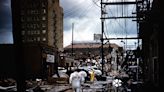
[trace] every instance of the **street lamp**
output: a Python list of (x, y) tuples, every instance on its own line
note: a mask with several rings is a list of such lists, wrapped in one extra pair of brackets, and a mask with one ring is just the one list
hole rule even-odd
[(125, 42), (121, 40), (121, 41), (124, 45), (123, 46), (123, 54), (122, 58), (123, 56), (123, 62), (124, 60), (124, 56), (126, 55), (125, 51), (126, 53), (125, 48)]
[(121, 40), (121, 41), (124, 45), (123, 47), (125, 50), (125, 42)]

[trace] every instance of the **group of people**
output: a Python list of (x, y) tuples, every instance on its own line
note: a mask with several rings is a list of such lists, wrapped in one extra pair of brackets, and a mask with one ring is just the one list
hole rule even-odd
[(77, 70), (79, 71), (74, 71), (74, 72), (70, 74), (69, 81), (69, 82), (72, 86), (72, 88), (73, 88), (75, 92), (80, 92), (81, 88), (81, 85), (87, 81), (89, 80), (89, 81), (93, 82), (95, 79), (95, 75), (93, 70), (91, 70), (91, 71), (88, 75), (88, 72), (83, 70)]

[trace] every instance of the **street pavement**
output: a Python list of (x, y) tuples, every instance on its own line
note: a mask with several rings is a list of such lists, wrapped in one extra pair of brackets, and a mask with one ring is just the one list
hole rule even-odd
[(64, 85), (59, 84), (61, 85), (55, 85), (54, 87), (47, 91), (45, 92), (73, 92), (71, 91), (72, 89), (71, 85), (67, 84), (62, 84)]

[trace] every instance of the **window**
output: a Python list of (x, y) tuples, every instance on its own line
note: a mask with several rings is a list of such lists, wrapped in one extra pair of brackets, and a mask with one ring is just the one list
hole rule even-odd
[(21, 17), (21, 22), (24, 22), (25, 20), (25, 18), (23, 17)]
[(31, 13), (29, 14), (35, 14), (35, 10), (31, 10)]
[(40, 30), (37, 30), (36, 33), (37, 34), (39, 35), (40, 34)]
[(34, 21), (39, 21), (39, 17), (37, 16), (35, 16), (34, 19)]
[(55, 11), (53, 9), (53, 13), (51, 14), (53, 14), (53, 18), (56, 19), (57, 16), (56, 15)]
[(54, 19), (54, 25), (58, 24), (57, 23), (56, 19)]
[(33, 28), (35, 29), (39, 28), (39, 24), (33, 24)]
[(33, 39), (35, 42), (37, 40), (35, 36)]
[(42, 20), (46, 20), (46, 17), (44, 16), (42, 16)]
[(22, 34), (23, 35), (25, 35), (25, 31), (23, 29)]
[(36, 24), (37, 28), (40, 28), (40, 25), (38, 24)]
[(46, 30), (42, 30), (42, 34), (45, 34), (46, 32)]
[(42, 9), (42, 13), (45, 14), (46, 13), (46, 9)]
[(37, 37), (37, 41), (40, 41), (40, 37)]
[(47, 38), (43, 37), (42, 41), (46, 41), (46, 39)]
[(42, 26), (43, 28), (47, 26), (46, 25), (45, 23), (42, 23)]
[(42, 2), (42, 7), (45, 7), (45, 2)]
[(35, 10), (34, 13), (35, 14), (39, 14), (39, 10)]

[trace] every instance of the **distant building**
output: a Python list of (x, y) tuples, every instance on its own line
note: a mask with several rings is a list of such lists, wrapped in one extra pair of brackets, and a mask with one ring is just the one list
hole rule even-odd
[[(72, 44), (67, 46), (64, 48), (64, 52), (67, 53), (67, 56), (71, 56), (72, 54), (74, 55), (75, 59), (84, 58), (90, 58), (98, 56), (100, 57), (101, 55), (101, 42), (75, 42), (77, 43), (73, 43), (73, 47)], [(122, 53), (120, 52), (124, 49), (116, 44), (112, 43), (109, 44), (105, 44), (104, 47), (104, 56), (107, 56), (110, 52), (111, 54), (112, 49), (119, 50), (120, 53)], [(73, 53), (72, 52), (73, 50)]]

